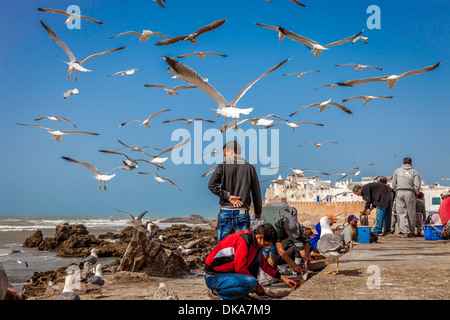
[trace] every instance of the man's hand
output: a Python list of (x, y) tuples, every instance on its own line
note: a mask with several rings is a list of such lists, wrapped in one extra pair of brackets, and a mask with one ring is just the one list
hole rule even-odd
[(304, 270), (303, 268), (298, 265), (294, 265), (296, 266), (293, 266), (294, 271), (298, 273), (302, 273)]
[(359, 213), (363, 214), (361, 215), (369, 215), (371, 210), (372, 209), (365, 209)]
[(229, 199), (227, 200), (232, 204), (233, 204), (234, 207), (240, 207), (244, 204), (240, 201), (241, 197), (230, 195)]
[(298, 287), (298, 283), (295, 281), (287, 278), (283, 276), (280, 276), (280, 280), (282, 280), (285, 284), (294, 289), (296, 289)]

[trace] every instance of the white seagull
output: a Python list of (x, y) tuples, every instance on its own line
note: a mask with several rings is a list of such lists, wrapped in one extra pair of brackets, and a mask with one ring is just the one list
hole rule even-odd
[(399, 74), (392, 75), (388, 76), (375, 77), (363, 79), (355, 80), (350, 80), (337, 84), (343, 86), (348, 86), (352, 87), (356, 85), (372, 82), (386, 82), (389, 88), (392, 89), (395, 85), (399, 79), (408, 76), (415, 75), (423, 73), (428, 72), (437, 68), (442, 62), (439, 62), (435, 64), (418, 70), (414, 70)]
[(149, 155), (142, 151), (142, 148), (150, 148), (156, 150), (161, 151), (160, 149), (149, 146), (134, 147), (130, 146), (127, 145), (119, 140), (117, 140), (118, 142), (124, 146), (124, 147), (114, 150), (115, 151), (121, 150), (125, 148), (129, 148), (132, 151), (139, 152), (148, 156)]
[(142, 220), (143, 216), (149, 211), (147, 211), (141, 213), (136, 217), (135, 217), (131, 214), (127, 212), (122, 211), (117, 209), (114, 209), (117, 211), (127, 215), (131, 217), (132, 221), (131, 219), (128, 223), (133, 225), (134, 228), (143, 227), (143, 223)]
[(223, 57), (227, 57), (227, 55), (218, 53), (210, 52), (199, 52), (195, 51), (197, 52), (181, 55), (174, 58), (175, 59), (183, 58), (191, 56), (198, 56), (203, 62), (206, 55), (214, 55)]
[(211, 120), (200, 118), (187, 119), (185, 118), (177, 118), (179, 119), (168, 120), (161, 122), (164, 123), (169, 123), (179, 121), (185, 121), (187, 125), (188, 125), (194, 122), (195, 121), (201, 121), (210, 123), (214, 123), (216, 122)]
[(79, 295), (75, 293), (73, 283), (75, 276), (74, 274), (70, 274), (65, 277), (65, 284), (62, 292), (57, 296), (57, 300), (80, 300), (80, 299)]
[(330, 87), (330, 89), (334, 89), (337, 84), (333, 84), (329, 85), (324, 85), (314, 89), (315, 90), (317, 90), (324, 87)]
[(294, 75), (294, 74), (297, 75), (297, 78), (300, 78), (304, 76), (308, 73), (316, 72), (320, 72), (320, 70), (316, 70), (312, 71), (298, 72), (296, 72), (285, 74), (281, 75), (283, 76)]
[(145, 87), (162, 88), (166, 91), (167, 95), (174, 96), (175, 94), (179, 95), (178, 94), (177, 90), (184, 89), (188, 89), (197, 88), (194, 86), (188, 86), (180, 85), (173, 88), (169, 88), (164, 85), (160, 84), (161, 85), (154, 85), (148, 84), (150, 85), (144, 85)]
[(144, 42), (148, 40), (150, 36), (157, 36), (167, 38), (171, 38), (158, 32), (154, 32), (150, 30), (143, 30), (142, 33), (137, 32), (133, 31), (129, 31), (118, 34), (108, 39), (112, 39), (116, 37), (129, 34), (133, 35), (137, 35), (139, 38), (139, 42)]
[[(122, 155), (127, 158), (125, 159), (127, 160), (123, 160), (124, 165), (129, 167), (131, 171), (138, 167), (137, 165), (139, 161), (143, 161), (157, 166), (156, 164), (150, 162), (150, 161), (143, 159), (134, 159), (127, 156), (126, 154), (115, 151), (105, 150), (99, 150), (99, 152), (113, 154)], [(160, 168), (164, 169), (165, 168), (161, 166)], [(151, 156), (149, 155), (147, 154), (147, 156)]]
[(370, 96), (357, 96), (350, 98), (348, 98), (341, 101), (344, 102), (355, 99), (363, 99), (364, 101), (364, 106), (369, 102), (373, 100), (373, 99), (380, 98), (395, 98), (392, 96), (372, 96), (368, 95)]
[[(235, 119), (239, 117), (241, 113), (248, 115), (254, 108), (240, 109), (235, 107), (240, 99), (256, 82), (275, 70), (288, 61), (290, 58), (283, 61), (270, 69), (244, 87), (235, 97), (231, 102), (227, 102), (219, 92), (211, 85), (202, 78), (199, 74), (189, 67), (178, 62), (170, 58), (165, 56), (164, 59), (169, 64), (170, 68), (184, 80), (190, 84), (199, 88), (211, 97), (218, 105), (218, 109), (216, 110), (217, 116), (222, 115), (226, 118), (225, 119), (222, 129), (223, 133), (225, 130), (225, 124), (228, 116)], [(237, 131), (237, 124), (236, 126), (235, 125)]]
[(107, 77), (113, 76), (117, 74), (121, 74), (121, 76), (130, 76), (136, 72), (134, 71), (140, 71), (144, 69), (127, 69), (129, 70), (119, 71), (114, 73), (110, 75), (106, 76)]
[(288, 116), (290, 117), (294, 115), (300, 111), (306, 108), (310, 107), (314, 107), (314, 106), (319, 108), (319, 115), (325, 108), (329, 108), (329, 105), (332, 105), (337, 107), (342, 110), (348, 114), (352, 114), (352, 113), (349, 108), (341, 104), (334, 102), (331, 101), (331, 98), (328, 100), (320, 103), (316, 103), (305, 106), (299, 109), (293, 113)]
[[(162, 158), (161, 156), (166, 153), (172, 151), (181, 147), (189, 142), (192, 138), (193, 137), (191, 137), (187, 139), (173, 146), (172, 146), (161, 152), (158, 155), (154, 156), (150, 156), (151, 160), (151, 163), (158, 164), (165, 162), (168, 158), (169, 157), (166, 157)], [(157, 170), (159, 170), (158, 167), (157, 165)]]
[(338, 41), (333, 42), (325, 45), (322, 45), (315, 41), (306, 37), (301, 36), (281, 27), (278, 27), (281, 32), (287, 37), (295, 41), (302, 43), (306, 47), (310, 49), (314, 54), (315, 60), (321, 52), (325, 50), (329, 50), (328, 48), (332, 46), (340, 45), (353, 40), (353, 39), (361, 34), (363, 30), (357, 34)]
[(295, 130), (295, 128), (299, 126), (297, 125), (304, 124), (311, 124), (319, 126), (325, 126), (322, 124), (311, 122), (304, 121), (296, 122), (284, 121), (286, 122), (280, 122), (273, 124), (270, 125), (265, 128), (267, 129), (273, 127), (280, 124), (285, 124), (289, 126), (294, 132)]
[(352, 40), (352, 45), (359, 40), (363, 41), (365, 44), (369, 44), (367, 42), (368, 37), (365, 37), (360, 35), (356, 37)]
[(38, 121), (43, 119), (47, 119), (46, 118), (53, 121), (58, 122), (62, 122), (62, 120), (70, 124), (75, 127), (77, 127), (71, 121), (65, 118), (53, 116), (42, 116), (44, 117), (40, 117), (33, 120)]
[(155, 173), (147, 172), (137, 172), (140, 174), (150, 174), (154, 175), (154, 179), (159, 183), (166, 182), (166, 181), (173, 185), (176, 188), (181, 191), (182, 191), (174, 182)]
[(346, 247), (342, 238), (338, 235), (334, 234), (330, 227), (332, 220), (327, 216), (325, 216), (320, 219), (321, 234), (317, 246), (318, 252), (326, 258), (329, 271), (324, 273), (331, 274), (330, 261), (337, 261), (337, 270), (334, 274), (339, 274), (339, 259), (344, 253), (348, 251)]
[(306, 171), (311, 171), (326, 175), (330, 175), (327, 173), (326, 173), (312, 169), (300, 169), (288, 166), (280, 166), (278, 167), (271, 167), (268, 169), (273, 169), (288, 168), (292, 170), (295, 174), (302, 174)]
[(351, 66), (355, 67), (355, 71), (362, 71), (367, 67), (379, 70), (383, 70), (383, 68), (368, 65), (356, 64), (351, 63), (349, 64), (342, 64), (336, 65), (336, 67), (343, 66)]
[(128, 123), (136, 121), (143, 123), (140, 125), (139, 126), (145, 125), (150, 128), (150, 121), (156, 116), (160, 114), (171, 110), (169, 109), (164, 109), (164, 110), (157, 112), (153, 114), (146, 119), (145, 120), (141, 120), (135, 119), (127, 121), (119, 125), (119, 127), (121, 127), (128, 124)]
[(87, 279), (86, 284), (86, 285), (90, 290), (91, 288), (91, 299), (92, 297), (92, 290), (94, 289), (98, 289), (101, 296), (103, 296), (101, 291), (101, 287), (105, 284), (105, 280), (102, 276), (102, 266), (101, 264), (97, 264), (95, 268), (95, 275), (92, 277)]
[(104, 186), (104, 190), (106, 190), (106, 181), (107, 181), (113, 178), (116, 174), (108, 175), (109, 172), (116, 169), (122, 169), (129, 170), (129, 166), (121, 166), (112, 168), (108, 170), (103, 173), (100, 173), (94, 166), (89, 163), (85, 162), (80, 162), (71, 158), (62, 156), (62, 158), (67, 161), (70, 162), (80, 164), (84, 166), (90, 170), (94, 175), (94, 179), (99, 182), (99, 191), (101, 188), (101, 184), (103, 180)]
[(61, 138), (65, 135), (67, 135), (71, 133), (80, 133), (94, 135), (100, 135), (97, 133), (93, 133), (84, 131), (74, 130), (64, 131), (56, 130), (49, 128), (41, 126), (24, 124), (16, 123), (19, 125), (25, 126), (29, 126), (43, 129), (50, 133), (53, 136), (48, 140), (53, 140), (51, 139), (55, 138), (55, 141), (60, 142)]
[(266, 28), (270, 30), (272, 30), (278, 32), (278, 37), (280, 43), (285, 37), (285, 34), (281, 31), (279, 26), (272, 26), (260, 23), (254, 23), (258, 26)]
[(279, 177), (276, 179), (267, 179), (260, 181), (260, 183), (267, 182), (267, 181), (271, 181), (271, 182), (276, 184), (283, 185), (287, 182), (292, 183), (296, 185), (300, 185), (299, 184), (287, 179), (283, 179), (280, 174)]
[(80, 62), (77, 60), (67, 45), (58, 38), (53, 30), (44, 23), (40, 21), (42, 25), (49, 34), (55, 43), (57, 43), (65, 52), (68, 56), (71, 62), (64, 62), (69, 65), (68, 75), (68, 79), (70, 78), (72, 70), (77, 72), (74, 81), (77, 81), (78, 71), (87, 72), (93, 71), (87, 69), (82, 66), (82, 64), (89, 60), (93, 58), (113, 52), (125, 49), (127, 47), (122, 47), (114, 49), (91, 55), (86, 58)]
[(197, 46), (197, 37), (206, 32), (212, 31), (213, 30), (223, 25), (226, 21), (225, 19), (221, 19), (223, 20), (218, 20), (197, 30), (193, 33), (188, 35), (179, 36), (160, 41), (155, 44), (158, 45), (168, 45), (176, 43), (182, 41), (190, 41), (191, 43), (195, 43)]
[(330, 143), (337, 144), (337, 142), (331, 141), (324, 141), (316, 143), (314, 142), (310, 142), (304, 143), (296, 147), (300, 147), (308, 144), (312, 144), (316, 147), (320, 147), (323, 143)]
[(96, 264), (98, 260), (98, 254), (97, 256), (98, 249), (96, 248), (92, 248), (91, 251), (90, 255), (83, 259), (82, 262), (83, 264), (88, 263), (92, 265), (94, 265)]
[(251, 126), (259, 126), (261, 130), (272, 124), (274, 120), (272, 119), (267, 119), (265, 118), (272, 117), (285, 121), (289, 121), (274, 114), (270, 114), (263, 117), (256, 117), (242, 118), (236, 121), (235, 123), (231, 122), (226, 126), (225, 131), (230, 129), (239, 125), (247, 121), (249, 121), (252, 123)]
[(99, 24), (103, 25), (105, 24), (97, 20), (90, 18), (86, 16), (73, 14), (74, 13), (69, 13), (65, 11), (57, 9), (41, 8), (37, 8), (38, 11), (46, 12), (51, 13), (56, 13), (64, 15), (69, 18), (65, 21), (65, 24), (67, 24), (71, 22), (76, 18), (83, 19)]
[(80, 91), (76, 88), (72, 89), (71, 89), (64, 93), (63, 94), (64, 99), (66, 99), (70, 96), (76, 94), (80, 93), (78, 92)]

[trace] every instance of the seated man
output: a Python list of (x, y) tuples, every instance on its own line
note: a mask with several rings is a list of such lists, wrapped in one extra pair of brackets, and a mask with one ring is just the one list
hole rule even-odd
[(354, 215), (350, 215), (347, 217), (348, 225), (342, 230), (341, 235), (341, 237), (346, 245), (351, 248), (353, 242), (358, 242), (358, 235), (357, 222), (360, 220)]
[(303, 227), (300, 225), (295, 216), (283, 209), (275, 207), (266, 206), (262, 208), (261, 218), (264, 222), (273, 225), (277, 234), (277, 239), (270, 249), (270, 256), (268, 261), (271, 266), (276, 267), (277, 265), (288, 264), (292, 267), (295, 272), (300, 273), (304, 270), (299, 266), (300, 262), (300, 255), (303, 254), (302, 258), (309, 261), (310, 259), (309, 237), (305, 233)]
[(449, 237), (450, 229), (450, 222), (449, 224), (450, 216), (450, 191), (445, 191), (440, 194), (442, 201), (439, 208), (439, 216), (440, 220), (443, 224), (444, 230), (442, 233), (443, 238), (446, 239)]
[(212, 299), (221, 298), (225, 300), (232, 300), (244, 298), (250, 293), (255, 291), (259, 295), (265, 295), (263, 287), (258, 283), (257, 278), (260, 269), (274, 278), (278, 278), (290, 287), (294, 289), (298, 287), (296, 282), (283, 276), (268, 264), (262, 254), (260, 249), (270, 246), (277, 238), (276, 232), (273, 226), (269, 224), (261, 224), (253, 231), (247, 230), (239, 231), (228, 236), (219, 242), (210, 252), (205, 261), (205, 278), (206, 286), (210, 289), (209, 294)]

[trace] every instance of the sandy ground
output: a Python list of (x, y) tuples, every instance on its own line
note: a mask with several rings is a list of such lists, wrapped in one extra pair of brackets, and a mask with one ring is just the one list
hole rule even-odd
[[(268, 291), (290, 293), (282, 300), (302, 300), (306, 299), (319, 300), (433, 300), (448, 300), (450, 289), (450, 241), (426, 241), (422, 238), (416, 238), (404, 239), (397, 235), (391, 235), (380, 238), (378, 243), (364, 244), (359, 244), (341, 258), (339, 267), (340, 275), (325, 274), (326, 268), (314, 275), (294, 291), (281, 283), (267, 286)], [(102, 289), (102, 295), (94, 291), (92, 297), (83, 285), (77, 292), (82, 300), (153, 300), (156, 291), (160, 283), (164, 282), (169, 288), (177, 293), (180, 300), (209, 300), (201, 271), (187, 278), (169, 278), (149, 277), (142, 273), (117, 272), (113, 273), (103, 273), (106, 283)], [(29, 300), (55, 300), (57, 296), (63, 289), (63, 284), (58, 284), (53, 287), (43, 296)], [(332, 271), (336, 271), (336, 264), (331, 264)], [(289, 276), (297, 280), (301, 279)]]

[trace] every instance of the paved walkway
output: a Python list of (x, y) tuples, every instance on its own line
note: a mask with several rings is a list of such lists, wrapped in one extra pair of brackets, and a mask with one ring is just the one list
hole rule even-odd
[[(300, 287), (283, 300), (321, 299), (346, 300), (416, 300), (431, 299), (435, 300), (450, 299), (450, 240), (426, 241), (423, 237), (417, 238), (402, 238), (398, 235), (389, 235), (384, 237), (380, 237), (378, 243), (356, 245), (352, 250), (341, 257), (339, 267), (340, 275), (325, 274), (326, 269), (313, 276)], [(334, 262), (331, 266), (332, 271), (337, 270)]]

